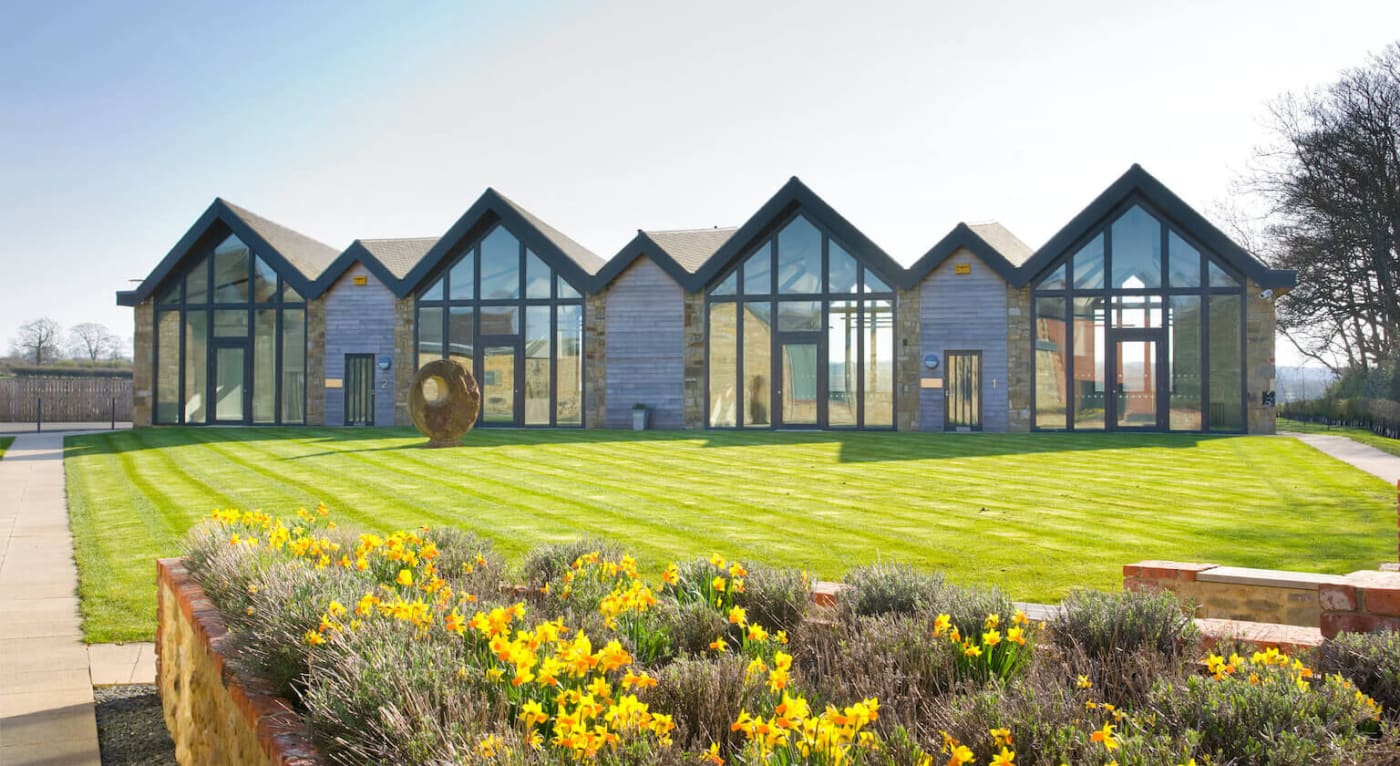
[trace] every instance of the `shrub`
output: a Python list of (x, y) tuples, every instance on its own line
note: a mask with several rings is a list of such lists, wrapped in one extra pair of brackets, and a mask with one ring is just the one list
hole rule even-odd
[(1300, 662), (1271, 651), (1256, 653), (1252, 658), (1212, 655), (1206, 661), (1208, 675), (1195, 675), (1177, 683), (1160, 683), (1148, 702), (1156, 714), (1152, 726), (1184, 736), (1189, 731), (1199, 753), (1211, 762), (1228, 762), (1248, 766), (1288, 766), (1321, 763), (1373, 763), (1367, 754), (1376, 743), (1372, 736), (1380, 730), (1375, 705), (1339, 676), (1317, 677)]
[(1343, 633), (1324, 642), (1318, 651), (1317, 664), (1319, 672), (1339, 674), (1353, 682), (1359, 690), (1376, 700), (1392, 720), (1400, 719), (1400, 632), (1386, 630), (1373, 633)]
[(1166, 658), (1177, 659), (1194, 650), (1199, 635), (1194, 623), (1175, 595), (1168, 592), (1152, 592), (1075, 590), (1062, 602), (1060, 612), (1052, 622), (1052, 638), (1061, 648), (1079, 650), (1092, 659), (1099, 660), (1140, 649), (1151, 649)]
[(668, 636), (674, 656), (684, 656), (698, 657), (710, 652), (710, 644), (728, 631), (730, 626), (726, 618), (709, 605), (699, 601), (681, 602), (667, 600), (660, 605), (655, 613), (659, 629)]
[(811, 604), (811, 588), (806, 574), (799, 570), (753, 565), (746, 570), (747, 574), (743, 581), (743, 590), (734, 596), (735, 604), (746, 609), (749, 618), (760, 623), (770, 630), (781, 630), (790, 634), (796, 631)]
[(889, 613), (861, 616), (830, 623), (807, 623), (793, 638), (792, 651), (799, 677), (818, 701), (854, 700), (872, 696), (880, 700), (887, 717), (912, 728), (923, 718), (934, 701), (951, 692), (958, 682), (954, 647), (948, 641), (932, 639), (935, 618), (926, 615)]
[(920, 571), (906, 564), (884, 562), (858, 567), (848, 572), (843, 581), (849, 588), (838, 601), (838, 608), (843, 615), (865, 616), (891, 613), (908, 614), (928, 608), (937, 601), (943, 586), (942, 575)]
[(730, 728), (741, 712), (757, 694), (757, 687), (746, 680), (745, 660), (740, 656), (727, 655), (708, 659), (681, 658), (661, 669), (656, 675), (657, 685), (645, 692), (645, 699), (657, 709), (674, 711), (676, 728), (674, 735), (677, 746), (683, 750), (701, 751), (716, 743), (721, 744), (726, 752), (739, 744), (741, 737)]
[(536, 592), (547, 583), (559, 579), (579, 557), (597, 551), (602, 557), (612, 559), (620, 558), (622, 551), (616, 544), (596, 538), (584, 538), (571, 541), (540, 546), (529, 551), (525, 556), (521, 566), (521, 572), (524, 583), (532, 592)]

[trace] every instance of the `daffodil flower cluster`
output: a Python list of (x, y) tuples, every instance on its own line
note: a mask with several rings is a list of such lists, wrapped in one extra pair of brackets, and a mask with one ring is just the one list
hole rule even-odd
[[(1252, 685), (1276, 683), (1291, 683), (1301, 692), (1308, 692), (1316, 680), (1313, 671), (1299, 659), (1289, 657), (1274, 647), (1269, 647), (1262, 651), (1256, 651), (1247, 660), (1235, 652), (1227, 657), (1213, 653), (1208, 654), (1201, 662), (1208, 674), (1218, 682), (1243, 680)], [(1325, 677), (1322, 683), (1335, 685), (1354, 692), (1355, 700), (1367, 708), (1373, 720), (1379, 721), (1382, 713), (1380, 705), (1371, 697), (1356, 689), (1351, 682), (1337, 673)]]
[[(854, 751), (874, 752), (880, 748), (880, 739), (866, 727), (878, 719), (879, 704), (875, 698), (869, 698), (841, 709), (829, 705), (818, 715), (812, 715), (806, 698), (783, 691), (780, 702), (774, 706), (770, 717), (754, 716), (743, 710), (730, 729), (744, 734), (746, 745), (735, 759), (744, 764), (784, 764), (797, 763), (831, 765), (851, 763), (860, 757)], [(717, 756), (717, 747), (712, 747), (711, 754)]]
[(980, 630), (964, 636), (948, 614), (936, 615), (933, 632), (933, 638), (944, 638), (956, 647), (957, 666), (964, 675), (984, 682), (991, 678), (1006, 681), (1030, 661), (1034, 631), (1025, 613), (1018, 608), (1004, 632), (1001, 615), (988, 613)]

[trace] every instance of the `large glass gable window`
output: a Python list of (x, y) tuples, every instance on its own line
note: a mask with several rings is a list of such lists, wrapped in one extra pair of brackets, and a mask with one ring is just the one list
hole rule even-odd
[(1033, 301), (1034, 423), (1037, 429), (1076, 430), (1152, 430), (1244, 432), (1245, 427), (1243, 279), (1140, 202), (1122, 208), (1035, 284)]
[(580, 291), (505, 228), (498, 225), (463, 250), (417, 298), (417, 366), (439, 358), (456, 358), (472, 371), (482, 389), (481, 424), (486, 425), (519, 426), (581, 426), (583, 422), (583, 300)]
[(152, 420), (158, 424), (300, 424), (305, 422), (306, 382), (306, 310), (304, 298), (262, 257), (230, 233), (167, 278), (157, 292), (155, 311), (155, 407)]
[(858, 261), (835, 238), (800, 213), (778, 228), (717, 283), (707, 296), (708, 425), (721, 428), (892, 428), (894, 424), (894, 292), (886, 282)]

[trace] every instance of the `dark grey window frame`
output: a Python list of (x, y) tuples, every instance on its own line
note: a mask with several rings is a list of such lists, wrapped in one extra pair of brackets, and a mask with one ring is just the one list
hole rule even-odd
[[(441, 358), (449, 358), (451, 307), (473, 308), (473, 330), (472, 375), (482, 381), (483, 339), (497, 339), (495, 345), (514, 344), (517, 389), (513, 393), (514, 420), (510, 423), (490, 422), (484, 420), (484, 408), (478, 414), (477, 425), (481, 427), (532, 428), (584, 428), (587, 424), (587, 375), (581, 375), (579, 423), (558, 423), (559, 307), (580, 306), (581, 338), (579, 361), (581, 370), (585, 360), (587, 308), (583, 287), (568, 280), (561, 271), (527, 246), (524, 239), (498, 220), (464, 245), (456, 248), (423, 282), (424, 286), (415, 292), (413, 363), (416, 369), (420, 348), (421, 311), (424, 307), (440, 309)], [(524, 400), (524, 378), (526, 343), (526, 309), (532, 306), (550, 306), (549, 351), (549, 423), (525, 423)], [(480, 244), (500, 227), (518, 243), (519, 298), (485, 299), (480, 298), (482, 277)], [(512, 335), (481, 332), (481, 308), (494, 306), (518, 308), (518, 330)], [(527, 250), (550, 270), (550, 294), (548, 298), (527, 298)], [(472, 294), (470, 298), (452, 298), (451, 271), (465, 256), (474, 258)], [(421, 297), (440, 282), (442, 286), (442, 299), (425, 300)], [(580, 297), (560, 297), (560, 281), (568, 284)]]
[[(1248, 431), (1247, 357), (1248, 279), (1146, 199), (1135, 194), (1115, 205), (1096, 226), (1078, 239), (1031, 280), (1030, 343), (1032, 377), (1030, 411), (1033, 431), (1063, 431), (1108, 432), (1126, 430), (1151, 430), (1176, 433), (1244, 433)], [(1168, 346), (1170, 298), (1178, 296), (1196, 296), (1201, 298), (1201, 327), (1198, 340), (1201, 372), (1201, 429), (1171, 431), (1170, 414), (1160, 403), (1170, 397), (1169, 387), (1159, 386), (1158, 429), (1116, 428), (1108, 406), (1107, 392), (1103, 428), (1076, 429), (1074, 422), (1074, 299), (1078, 297), (1102, 298), (1105, 308), (1105, 385), (1109, 384), (1112, 370), (1116, 369), (1116, 341), (1126, 328), (1113, 329), (1111, 316), (1113, 298), (1123, 296), (1153, 296), (1162, 298), (1163, 322), (1156, 338), (1159, 370), (1169, 370), (1169, 366), (1161, 363)], [(1240, 298), (1239, 336), (1241, 429), (1212, 428), (1210, 420), (1210, 300), (1211, 296), (1236, 296)], [(1039, 298), (1060, 298), (1065, 301), (1066, 343), (1068, 349), (1065, 368), (1067, 398), (1064, 428), (1041, 428), (1036, 421), (1038, 392), (1035, 361)], [(1161, 287), (1148, 289), (1113, 289), (1112, 284), (1112, 224), (1133, 206), (1140, 206), (1161, 224)], [(1066, 268), (1065, 288), (1041, 290), (1037, 285), (1068, 263), (1079, 250), (1101, 234), (1104, 238), (1103, 288), (1075, 290), (1072, 268)], [(1198, 251), (1200, 259), (1200, 285), (1193, 287), (1173, 287), (1169, 285), (1170, 262), (1169, 241), (1173, 233)], [(1234, 287), (1209, 287), (1209, 267), (1212, 263), (1237, 282)]]
[[(898, 424), (898, 385), (897, 290), (886, 277), (876, 274), (889, 290), (865, 293), (865, 275), (871, 268), (821, 222), (797, 209), (766, 227), (759, 243), (737, 256), (733, 265), (719, 272), (705, 292), (704, 332), (705, 352), (703, 421), (707, 430), (761, 430), (786, 429), (895, 431)], [(781, 335), (791, 335), (794, 331), (783, 332), (778, 329), (778, 304), (787, 301), (809, 301), (822, 303), (818, 358), (818, 415), (816, 425), (787, 426), (780, 422), (781, 405), (777, 385), (769, 385), (769, 423), (745, 426), (744, 365), (744, 306), (750, 303), (767, 304), (772, 318), (770, 332), (770, 374), (781, 353)], [(855, 425), (829, 426), (829, 331), (830, 311), (832, 302), (855, 302), (857, 313), (856, 383), (857, 413)], [(868, 427), (865, 422), (866, 305), (877, 301), (890, 301), (891, 332), (896, 335), (895, 350), (890, 360), (892, 380), (890, 424)], [(735, 425), (715, 427), (710, 420), (711, 397), (710, 348), (711, 307), (716, 304), (736, 304)], [(798, 217), (804, 217), (821, 235), (821, 291), (814, 293), (778, 293), (778, 237), (782, 230)], [(855, 293), (832, 293), (828, 282), (830, 273), (830, 244), (836, 242), (857, 265)], [(769, 249), (769, 292), (750, 299), (744, 290), (744, 268), (747, 261), (765, 247)], [(717, 296), (712, 290), (731, 276), (735, 276), (735, 294)]]
[[(277, 301), (257, 302), (253, 290), (257, 260), (262, 256), (244, 237), (237, 237), (248, 250), (248, 299), (243, 302), (214, 302), (213, 251), (235, 232), (225, 229), (210, 232), (177, 269), (166, 275), (152, 295), (153, 311), (152, 425), (259, 425), (263, 426), (306, 425), (306, 389), (302, 394), (302, 421), (294, 423), (283, 423), (283, 382), (284, 310), (303, 310), (303, 332), (302, 336), (304, 368), (310, 358), (305, 349), (309, 315), (309, 302), (304, 295), (299, 303), (285, 301), (286, 290), (292, 287), (270, 258), (261, 258), (277, 276)], [(219, 421), (214, 417), (213, 397), (208, 395), (214, 385), (215, 355), (212, 351), (220, 340), (227, 346), (241, 343), (245, 353), (243, 418), (238, 421)], [(276, 310), (274, 330), (274, 418), (272, 422), (254, 422), (252, 408), (253, 351), (256, 328), (256, 312), (260, 310)], [(193, 312), (202, 312), (206, 317), (206, 355), (205, 362), (206, 400), (205, 419), (201, 422), (187, 422), (185, 416), (187, 333), (187, 316)], [(160, 396), (160, 319), (166, 312), (176, 312), (179, 317), (177, 396), (178, 405), (176, 421), (170, 422), (158, 420)], [(214, 335), (213, 314), (217, 310), (244, 310), (247, 315), (247, 331), (244, 337)], [(190, 303), (186, 294), (186, 277), (200, 265), (206, 270), (206, 287), (210, 300), (200, 303)], [(172, 285), (177, 289), (177, 299), (171, 303), (160, 303), (161, 299)]]

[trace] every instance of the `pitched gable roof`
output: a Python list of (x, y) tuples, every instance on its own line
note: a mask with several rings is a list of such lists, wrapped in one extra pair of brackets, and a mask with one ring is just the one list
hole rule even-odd
[(637, 235), (599, 271), (595, 278), (595, 289), (603, 289), (640, 257), (650, 257), (678, 282), (685, 284), (738, 229), (732, 227), (706, 229), (638, 231)]
[(402, 238), (398, 239), (358, 239), (329, 266), (316, 281), (312, 297), (318, 297), (331, 287), (357, 262), (362, 264), (399, 298), (406, 297), (411, 290), (404, 282), (404, 278), (436, 242), (436, 238)]
[(441, 238), (437, 240), (403, 278), (405, 289), (409, 292), (413, 291), (450, 259), (456, 256), (463, 245), (473, 242), (498, 221), (525, 243), (527, 247), (564, 275), (570, 282), (582, 288), (590, 287), (594, 277), (605, 264), (603, 259), (493, 189), (489, 187)]
[(683, 286), (692, 292), (701, 290), (763, 239), (771, 235), (775, 227), (798, 209), (827, 230), (858, 260), (891, 285), (903, 285), (905, 270), (885, 252), (795, 176), (794, 176), (716, 250)]
[(1144, 201), (1175, 227), (1195, 239), (1207, 249), (1264, 288), (1292, 288), (1298, 283), (1296, 271), (1271, 268), (1235, 242), (1139, 165), (1134, 164), (1036, 252), (1021, 268), (1022, 286), (1057, 262), (1085, 237), (1108, 223), (1108, 219), (1123, 203), (1136, 198)]
[(315, 280), (339, 254), (339, 250), (265, 218), (225, 200), (218, 199), (290, 264), (309, 280)]
[(1031, 255), (1031, 249), (999, 223), (971, 225), (960, 223), (907, 270), (906, 285), (911, 286), (917, 284), (960, 249), (966, 248), (1008, 282), (1017, 285), (1022, 284), (1020, 268)]
[(179, 241), (136, 289), (117, 293), (118, 305), (134, 306), (148, 299), (162, 282), (189, 256), (204, 239), (221, 226), (235, 235), (267, 262), (302, 295), (315, 295), (315, 279), (338, 257), (338, 251), (328, 245), (269, 220), (217, 197)]

